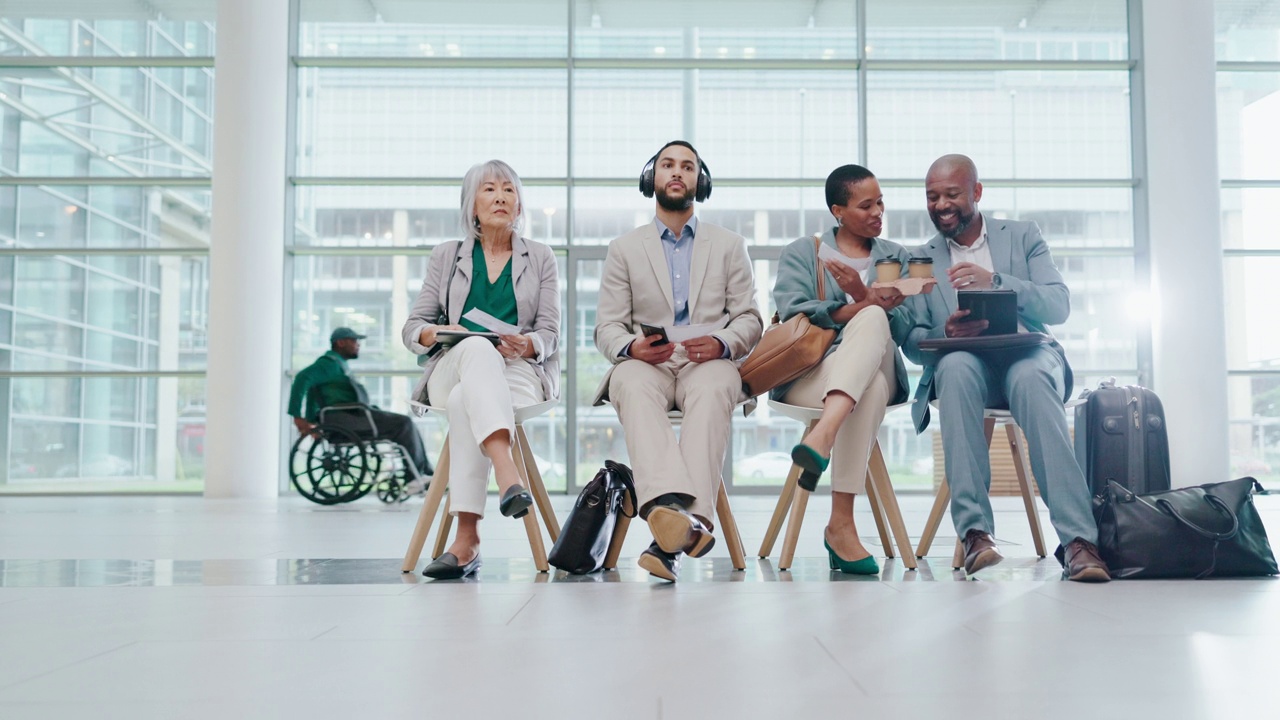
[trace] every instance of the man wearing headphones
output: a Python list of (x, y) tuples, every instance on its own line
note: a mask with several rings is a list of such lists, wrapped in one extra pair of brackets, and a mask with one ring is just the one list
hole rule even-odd
[[(764, 328), (756, 303), (753, 274), (744, 237), (694, 217), (693, 201), (703, 202), (711, 193), (711, 174), (690, 143), (675, 140), (662, 147), (641, 172), (640, 191), (647, 197), (656, 197), (655, 220), (615, 239), (610, 244), (600, 285), (595, 338), (596, 346), (613, 364), (596, 394), (595, 405), (612, 402), (623, 426), (642, 515), (650, 527), (655, 542), (640, 556), (639, 565), (655, 576), (674, 582), (678, 577), (681, 554), (703, 557), (714, 544), (712, 521), (734, 406), (746, 399), (737, 366), (756, 344)], [(683, 342), (670, 342), (664, 334), (643, 331), (642, 326), (710, 326), (718, 328)], [(683, 412), (683, 428), (679, 442), (666, 413), (677, 408)]]

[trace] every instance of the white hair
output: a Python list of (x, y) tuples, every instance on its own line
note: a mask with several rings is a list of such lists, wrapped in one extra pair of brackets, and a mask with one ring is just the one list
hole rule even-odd
[(511, 182), (516, 192), (518, 206), (511, 224), (513, 235), (522, 235), (527, 218), (521, 181), (515, 171), (505, 162), (495, 159), (472, 166), (464, 177), (461, 190), (460, 211), (460, 225), (464, 236), (478, 240), (481, 234), (475, 210), (476, 198), (481, 185), (487, 181)]

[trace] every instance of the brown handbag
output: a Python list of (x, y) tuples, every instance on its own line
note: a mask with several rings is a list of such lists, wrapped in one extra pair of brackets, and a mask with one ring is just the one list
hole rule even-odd
[[(779, 322), (779, 316), (775, 312), (770, 326), (740, 368), (741, 379), (748, 396), (758, 396), (799, 377), (822, 361), (838, 331), (813, 326), (805, 314), (799, 313), (784, 322)], [(825, 299), (825, 285), (821, 262), (816, 258), (822, 236), (815, 234), (814, 239), (818, 299)]]

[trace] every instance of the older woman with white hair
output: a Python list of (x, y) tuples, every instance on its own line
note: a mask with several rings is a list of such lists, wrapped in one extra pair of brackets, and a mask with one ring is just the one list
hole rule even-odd
[[(499, 511), (504, 517), (524, 517), (534, 500), (522, 483), (511, 454), (514, 432), (514, 409), (558, 397), (560, 316), (557, 263), (549, 246), (521, 237), (526, 215), (520, 180), (509, 164), (493, 160), (472, 167), (464, 178), (461, 197), (462, 240), (443, 242), (433, 250), (422, 288), (402, 331), (403, 344), (417, 355), (424, 372), (412, 395), (419, 403), (446, 407), (449, 424), (451, 513), (457, 518), (457, 535), (447, 551), (424, 570), (426, 577), (454, 580), (474, 573), (480, 566), (478, 523), (484, 513), (490, 466), (500, 491)], [(457, 332), (482, 332), (488, 329), (466, 317), (474, 308), (518, 329), (518, 333), (500, 335), (497, 345), (485, 337), (466, 337), (457, 342)]]

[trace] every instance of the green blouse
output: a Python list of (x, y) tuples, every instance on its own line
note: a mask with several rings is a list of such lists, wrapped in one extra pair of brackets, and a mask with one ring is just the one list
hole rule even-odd
[[(517, 307), (512, 278), (512, 262), (508, 260), (495, 283), (489, 283), (486, 261), (482, 245), (476, 241), (473, 251), (473, 276), (470, 291), (463, 309), (464, 315), (473, 308), (477, 308), (504, 322), (514, 325), (519, 325)], [(459, 323), (471, 331), (486, 332), (485, 328), (464, 318)]]

